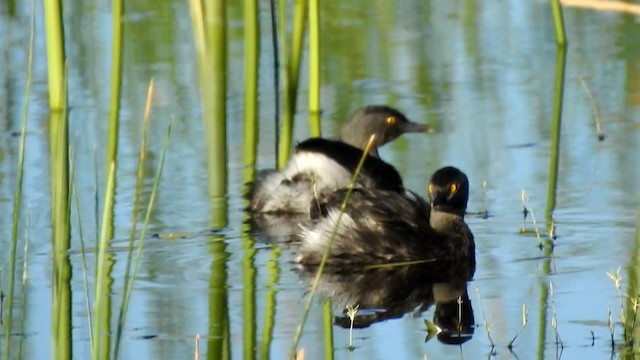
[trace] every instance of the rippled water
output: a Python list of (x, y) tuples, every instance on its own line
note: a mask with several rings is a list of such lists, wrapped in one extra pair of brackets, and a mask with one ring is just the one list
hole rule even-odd
[[(470, 210), (488, 210), (490, 218), (469, 217), (468, 222), (476, 237), (477, 272), (468, 289), (477, 327), (471, 340), (459, 347), (432, 340), (426, 342), (425, 319), (432, 320), (434, 308), (353, 330), (354, 351), (348, 351), (349, 331), (338, 326), (324, 326), (322, 298), (314, 302), (300, 345), (308, 359), (325, 358), (325, 331), (331, 329), (335, 358), (433, 358), (448, 359), (489, 357), (553, 359), (559, 357), (556, 332), (564, 344), (563, 359), (610, 357), (608, 310), (617, 322), (620, 314), (618, 293), (607, 273), (621, 268), (623, 292), (636, 292), (640, 238), (637, 229), (640, 194), (640, 47), (637, 41), (640, 25), (631, 15), (564, 8), (569, 42), (560, 149), (555, 221), (557, 238), (553, 251), (539, 249), (537, 238), (519, 234), (523, 222), (521, 192), (525, 190), (540, 230), (544, 231), (549, 169), (556, 50), (550, 6), (544, 1), (442, 1), (404, 0), (393, 3), (346, 1), (322, 4), (322, 133), (334, 137), (342, 120), (363, 103), (389, 103), (416, 120), (438, 127), (435, 134), (407, 136), (383, 148), (380, 155), (397, 167), (409, 188), (422, 194), (429, 175), (439, 166), (452, 164), (464, 170), (471, 180)], [(174, 129), (150, 232), (162, 235), (147, 240), (124, 334), (122, 358), (172, 359), (193, 357), (195, 335), (200, 334), (200, 355), (219, 359), (227, 343), (232, 358), (285, 358), (304, 307), (308, 285), (292, 265), (290, 253), (247, 235), (242, 208), (242, 9), (239, 2), (230, 2), (228, 126), (229, 152), (229, 224), (222, 232), (209, 232), (210, 211), (196, 68), (187, 1), (126, 2), (124, 78), (115, 225), (114, 308), (118, 308), (133, 198), (142, 113), (147, 83), (152, 76), (156, 83), (150, 138), (150, 161), (144, 197), (148, 199), (166, 125), (175, 116)], [(86, 0), (65, 8), (70, 100), (70, 131), (78, 169), (77, 180), (86, 239), (95, 238), (94, 198), (96, 165), (103, 179), (110, 57), (110, 6), (103, 2)], [(34, 76), (26, 154), (22, 235), (29, 228), (27, 305), (23, 336), (26, 358), (48, 359), (51, 339), (51, 265), (47, 95), (44, 27), (39, 7)], [(30, 4), (9, 2), (0, 6), (0, 47), (2, 55), (0, 97), (0, 265), (3, 269), (0, 287), (6, 294), (13, 189), (15, 183), (19, 129), (29, 29)], [(274, 165), (274, 99), (268, 2), (262, 2), (259, 167), (268, 168)], [(89, 333), (77, 233), (75, 229), (70, 256), (73, 269), (73, 357), (89, 358)], [(306, 85), (303, 79), (295, 140), (307, 137)], [(513, 345), (513, 355), (506, 346), (519, 331), (524, 305), (529, 320)], [(595, 122), (599, 122), (606, 139), (600, 143)], [(229, 337), (212, 337), (227, 325)], [(621, 341), (622, 328), (618, 323), (614, 339)], [(493, 351), (484, 321), (496, 346)]]

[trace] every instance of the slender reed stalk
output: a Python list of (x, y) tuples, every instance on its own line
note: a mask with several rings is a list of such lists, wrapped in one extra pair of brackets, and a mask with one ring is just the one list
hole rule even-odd
[(562, 47), (558, 47), (558, 51), (556, 60), (554, 90), (553, 121), (551, 131), (551, 146), (549, 168), (549, 179), (547, 195), (546, 222), (547, 232), (551, 232), (553, 221), (553, 213), (555, 209), (558, 174), (560, 143), (561, 122), (562, 118), (563, 98), (565, 79), (566, 48)]
[[(35, 33), (35, 1), (32, 4), (32, 13), (29, 44), (25, 91), (23, 99), (22, 116), (17, 169), (13, 206), (10, 256), (8, 276), (9, 280), (6, 305), (4, 312), (7, 316), (4, 320), (4, 343), (3, 358), (9, 359), (10, 351), (10, 338), (12, 322), (12, 313), (15, 282), (15, 273), (19, 223), (21, 207), (25, 149), (27, 124), (32, 77), (34, 45)], [(2, 306), (0, 299), (0, 307)]]
[(243, 313), (243, 358), (249, 360), (256, 358), (255, 347), (256, 349), (256, 304), (255, 293), (257, 272), (254, 263), (256, 251), (248, 223), (244, 222), (242, 233), (242, 245), (244, 253), (242, 261), (242, 269), (243, 289), (242, 293)]
[(556, 37), (556, 41), (559, 47), (566, 47), (567, 42), (566, 38), (564, 22), (563, 16), (562, 7), (559, 0), (551, 0), (551, 4), (553, 16), (555, 32)]
[(139, 154), (135, 191), (134, 202), (132, 212), (132, 223), (129, 236), (129, 241), (125, 269), (121, 305), (119, 313), (114, 346), (114, 359), (118, 358), (120, 342), (124, 324), (126, 313), (128, 306), (128, 289), (133, 280), (131, 277), (131, 266), (139, 212), (141, 198), (144, 179), (144, 172), (147, 153), (147, 143), (149, 123), (151, 107), (154, 89), (153, 77), (149, 82), (143, 118), (143, 126), (142, 137)]
[(122, 21), (124, 5), (124, 0), (112, 0), (112, 57), (111, 72), (110, 95), (110, 103), (107, 152), (107, 171), (110, 167), (111, 162), (115, 162), (117, 153), (120, 103), (122, 80), (122, 60), (123, 38), (123, 25)]
[(212, 204), (212, 228), (223, 228), (227, 223), (227, 203), (226, 199), (227, 181), (226, 109), (226, 94), (227, 46), (226, 21), (226, 5), (224, 0), (190, 0), (190, 6), (198, 59), (200, 78), (200, 91), (204, 122), (208, 170), (209, 194)]
[(256, 155), (258, 139), (258, 77), (259, 47), (259, 30), (260, 26), (258, 16), (258, 5), (257, 0), (245, 0), (244, 5), (244, 26), (245, 36), (244, 69), (245, 79), (244, 114), (244, 166), (254, 168), (256, 161)]
[(526, 305), (524, 304), (523, 303), (522, 310), (521, 326), (516, 334), (508, 344), (507, 346), (510, 351), (512, 350), (513, 346), (514, 343), (526, 325), (528, 320), (528, 313), (526, 309)]
[(564, 346), (559, 334), (558, 329), (557, 313), (556, 310), (554, 293), (553, 288), (553, 284), (550, 280), (549, 283), (549, 289), (551, 301), (552, 319), (552, 324), (551, 322), (552, 327), (554, 330), (556, 341), (556, 345), (558, 346), (559, 345), (562, 349)]
[(103, 318), (104, 305), (105, 299), (108, 295), (105, 293), (107, 278), (106, 252), (108, 248), (109, 234), (109, 225), (112, 219), (113, 205), (113, 197), (106, 196), (108, 194), (113, 194), (115, 183), (115, 163), (111, 162), (109, 170), (107, 174), (107, 180), (105, 192), (105, 197), (99, 244), (98, 246), (97, 269), (95, 288), (94, 309), (94, 314), (93, 335), (94, 340), (92, 348), (92, 358), (97, 359), (102, 354), (101, 348), (109, 344), (102, 344), (103, 338), (100, 333), (100, 323)]
[[(93, 320), (91, 310), (91, 304), (89, 296), (89, 291), (86, 256), (86, 249), (84, 239), (84, 234), (80, 214), (81, 214), (75, 179), (75, 156), (72, 156), (72, 160), (70, 162), (71, 195), (74, 204), (76, 215), (78, 234), (80, 245), (81, 264), (83, 275), (83, 282), (86, 310), (88, 319), (89, 329), (93, 329)], [(90, 346), (93, 347), (93, 332), (89, 331)]]
[(580, 76), (578, 79), (588, 98), (592, 107), (592, 113), (595, 121), (596, 129), (596, 134), (599, 141), (604, 141), (606, 137), (602, 130), (601, 125), (601, 118), (596, 101), (591, 90), (584, 77)]
[(272, 43), (273, 51), (273, 59), (274, 67), (273, 65), (274, 93), (274, 107), (275, 131), (274, 152), (276, 155), (275, 161), (276, 163), (275, 167), (277, 168), (279, 145), (280, 123), (280, 88), (279, 73), (280, 65), (278, 41), (277, 14), (277, 10), (275, 0), (269, 0), (270, 6)]
[[(28, 254), (28, 246), (30, 237), (29, 234), (29, 230), (31, 226), (30, 215), (27, 221), (27, 225), (25, 235), (25, 241), (23, 253), (23, 262), (21, 290), (22, 297), (21, 301), (20, 312), (20, 334), (24, 334), (24, 324), (26, 316), (26, 307), (28, 292), (27, 294)], [(18, 354), (17, 359), (23, 359), (22, 353), (24, 336), (20, 336), (19, 341), (18, 350)]]
[(227, 278), (227, 265), (229, 257), (223, 237), (219, 235), (213, 235), (210, 240), (210, 246), (213, 257), (211, 265), (209, 283), (209, 328), (207, 344), (207, 357), (213, 359), (227, 360), (231, 358), (230, 333), (229, 324)]
[(327, 248), (321, 260), (315, 275), (309, 295), (303, 311), (302, 318), (296, 330), (293, 343), (289, 353), (289, 358), (293, 357), (297, 346), (311, 306), (312, 301), (320, 281), (321, 276), (330, 253), (332, 245), (336, 235), (343, 215), (354, 186), (366, 157), (374, 143), (375, 139), (375, 134), (370, 136), (370, 138), (364, 150), (355, 172), (353, 176), (344, 199), (341, 205), (339, 214), (334, 227), (328, 241)]
[(490, 342), (492, 350), (491, 349), (491, 353), (495, 347), (495, 344), (491, 336), (490, 329), (491, 331), (491, 325), (493, 324), (488, 323), (486, 317), (483, 305), (481, 299), (479, 291), (479, 290), (476, 286), (476, 293), (481, 310), (481, 311), (483, 318), (483, 324), (486, 331), (487, 332), (487, 336)]
[(267, 268), (269, 276), (266, 286), (267, 290), (264, 303), (265, 304), (264, 325), (262, 335), (260, 357), (262, 359), (269, 359), (270, 347), (273, 335), (273, 329), (275, 321), (276, 305), (276, 295), (278, 291), (277, 285), (279, 280), (280, 272), (280, 268), (278, 263), (278, 259), (281, 253), (281, 247), (275, 247), (271, 252), (270, 258), (267, 264)]
[(60, 84), (66, 82), (64, 39), (64, 30), (62, 16), (62, 0), (44, 0), (45, 29), (46, 39), (48, 69), (47, 70), (49, 95), (49, 105), (52, 111), (62, 111), (66, 106), (66, 95), (61, 92)]
[(310, 124), (311, 137), (319, 137), (321, 134), (319, 118), (320, 110), (320, 22), (319, 0), (309, 0), (309, 89), (309, 102)]
[(168, 149), (171, 132), (172, 123), (170, 122), (166, 132), (165, 139), (163, 145), (161, 158), (156, 172), (150, 197), (147, 207), (143, 226), (133, 260), (130, 266), (132, 248), (129, 248), (129, 253), (127, 263), (127, 270), (131, 269), (130, 273), (125, 273), (125, 281), (123, 295), (123, 299), (119, 314), (118, 329), (115, 341), (114, 358), (117, 358), (119, 346), (131, 296), (136, 273), (139, 267), (141, 254), (152, 212), (154, 207), (166, 157)]
[[(323, 301), (323, 318), (324, 340), (324, 351), (326, 360), (334, 360), (334, 352), (333, 329), (333, 323), (332, 304), (331, 299), (328, 298)], [(351, 346), (352, 334), (352, 329), (350, 329), (350, 344)], [(351, 324), (353, 327), (353, 319)]]
[[(287, 56), (285, 43), (287, 38), (286, 25), (286, 21), (281, 20), (281, 46), (283, 66), (286, 70), (284, 76), (284, 107), (278, 154), (278, 167), (283, 168), (288, 160), (291, 144), (296, 109), (300, 67), (302, 56), (302, 47), (305, 34), (305, 28), (307, 9), (306, 0), (294, 0), (294, 6), (291, 47), (291, 53)], [(280, 8), (283, 15), (286, 8), (286, 0), (280, 0)], [(284, 15), (280, 18), (287, 19)]]

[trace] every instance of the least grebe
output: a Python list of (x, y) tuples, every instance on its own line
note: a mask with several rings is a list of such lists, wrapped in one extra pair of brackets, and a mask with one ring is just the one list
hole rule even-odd
[(282, 171), (270, 171), (261, 175), (251, 186), (248, 195), (250, 201), (249, 210), (253, 212), (270, 213), (307, 213), (311, 202), (324, 194), (348, 186), (371, 136), (376, 135), (372, 146), (371, 146), (357, 180), (356, 186), (391, 190), (398, 193), (404, 191), (401, 177), (394, 167), (379, 158), (378, 148), (407, 132), (426, 132), (429, 128), (425, 125), (412, 122), (398, 110), (384, 105), (370, 105), (358, 109), (342, 127), (340, 140), (317, 138), (307, 139), (296, 146), (295, 152)]
[[(469, 184), (467, 176), (457, 168), (445, 167), (438, 170), (433, 174), (427, 187), (429, 202), (410, 192), (402, 194), (386, 190), (363, 188), (353, 189), (335, 235), (327, 262), (333, 265), (364, 265), (405, 262), (410, 261), (444, 262), (452, 266), (460, 266), (467, 269), (469, 279), (475, 270), (475, 248), (473, 235), (464, 220), (469, 194)], [(342, 189), (329, 194), (320, 199), (321, 211), (314, 214), (319, 217), (313, 225), (304, 227), (300, 235), (300, 243), (295, 260), (302, 264), (318, 264), (323, 256), (340, 215), (340, 208), (348, 190)]]

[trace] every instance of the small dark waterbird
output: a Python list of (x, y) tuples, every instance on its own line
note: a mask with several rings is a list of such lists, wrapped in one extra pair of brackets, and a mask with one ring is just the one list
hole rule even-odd
[(294, 153), (282, 171), (272, 170), (262, 174), (251, 185), (247, 196), (250, 201), (249, 211), (256, 213), (274, 213), (283, 214), (308, 213), (312, 201), (326, 194), (349, 185), (371, 136), (375, 135), (373, 144), (370, 148), (356, 182), (357, 187), (384, 189), (395, 192), (404, 192), (402, 180), (396, 169), (379, 157), (378, 148), (406, 133), (428, 131), (429, 126), (410, 121), (403, 113), (386, 105), (370, 105), (358, 109), (342, 127), (340, 141), (322, 138), (310, 138), (298, 144)]
[[(298, 263), (305, 265), (319, 264), (328, 246), (335, 228), (335, 235), (327, 261), (327, 265), (346, 266), (361, 266), (408, 262), (432, 263), (434, 267), (462, 267), (462, 272), (471, 278), (475, 270), (475, 245), (473, 235), (464, 220), (469, 194), (469, 180), (463, 172), (453, 167), (443, 167), (433, 174), (427, 187), (429, 202), (410, 192), (402, 194), (386, 190), (363, 188), (353, 189), (344, 212), (340, 218), (340, 209), (348, 190), (344, 189), (331, 193), (320, 199), (320, 211), (313, 214), (317, 218), (316, 222), (303, 228), (299, 237), (300, 243), (295, 259)], [(340, 222), (336, 228), (339, 216)]]

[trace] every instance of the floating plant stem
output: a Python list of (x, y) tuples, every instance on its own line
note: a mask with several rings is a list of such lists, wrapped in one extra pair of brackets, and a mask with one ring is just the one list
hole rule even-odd
[(602, 132), (601, 123), (601, 118), (599, 112), (598, 107), (592, 92), (583, 76), (580, 76), (578, 79), (588, 98), (591, 105), (592, 109), (593, 116), (595, 121), (597, 137), (599, 141), (604, 141), (605, 137), (604, 133)]
[(513, 346), (514, 343), (526, 325), (528, 320), (528, 312), (524, 303), (522, 306), (522, 319), (521, 326), (516, 334), (512, 339), (507, 346), (509, 350), (512, 350)]
[(491, 324), (487, 322), (485, 313), (483, 305), (480, 296), (479, 290), (476, 286), (476, 294), (480, 305), (481, 311), (483, 318), (483, 324), (492, 348), (491, 352), (493, 352), (494, 347), (495, 349), (495, 344), (491, 336), (490, 332), (492, 324)]
[(336, 223), (330, 235), (327, 246), (316, 272), (303, 312), (302, 318), (296, 330), (293, 343), (289, 353), (289, 358), (293, 357), (296, 352), (296, 349), (311, 306), (312, 301), (320, 281), (321, 276), (330, 253), (333, 242), (337, 234), (338, 228), (355, 184), (368, 153), (373, 145), (375, 140), (375, 134), (370, 137), (368, 142), (363, 151), (363, 154), (359, 162), (340, 208)]
[(552, 317), (552, 326), (554, 330), (556, 339), (556, 345), (559, 345), (561, 349), (562, 348), (564, 347), (558, 331), (558, 323), (555, 302), (553, 287), (553, 284), (550, 280), (549, 285), (549, 289), (551, 301)]

